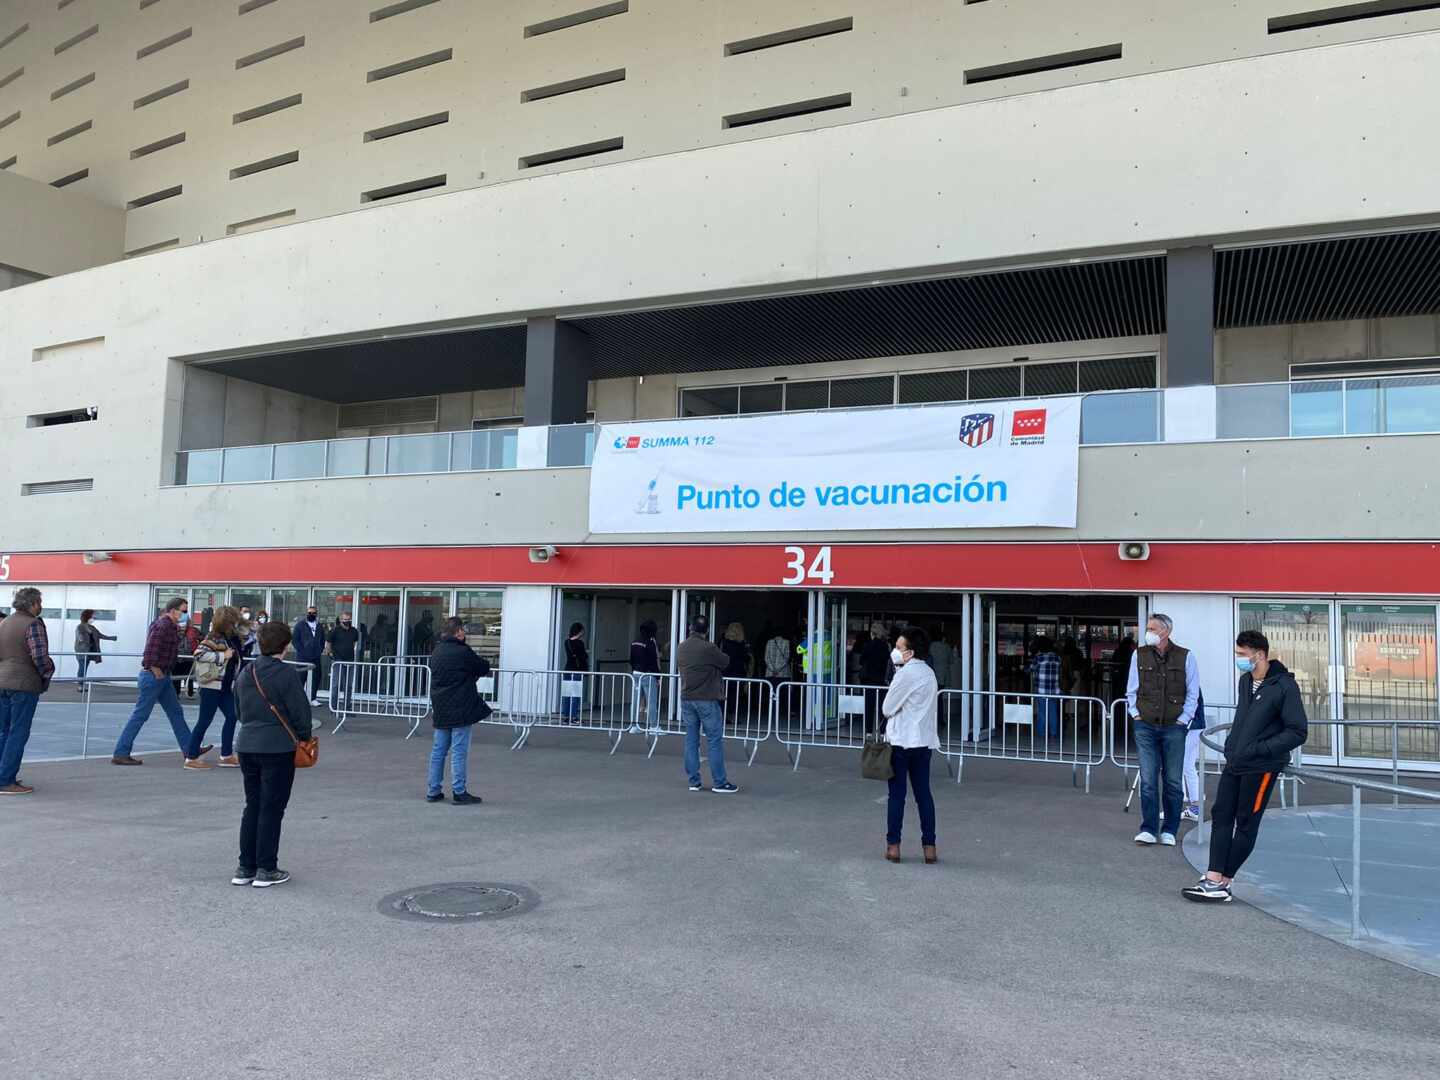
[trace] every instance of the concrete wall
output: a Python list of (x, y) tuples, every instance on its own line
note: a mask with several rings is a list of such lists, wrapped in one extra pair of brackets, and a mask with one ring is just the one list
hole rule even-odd
[[(1343, 42), (1440, 28), (1440, 12), (1416, 12), (1279, 35), (1266, 34), (1266, 18), (1316, 6), (1313, 0), (1242, 0), (1225, 4), (1156, 4), (1151, 0), (1036, 0), (966, 4), (956, 0), (849, 0), (843, 5), (805, 0), (633, 0), (626, 14), (540, 36), (524, 37), (523, 27), (586, 7), (585, 0), (496, 0), (434, 3), (397, 17), (369, 22), (382, 0), (284, 0), (239, 15), (235, 1), (169, 0), (141, 8), (132, 0), (77, 0), (58, 10), (55, 0), (11, 0), (0, 9), (0, 41), (21, 25), (29, 29), (0, 50), (0, 77), (24, 69), (0, 94), (0, 116), (21, 115), (0, 132), (0, 161), (16, 156), (12, 170), (44, 183), (89, 169), (72, 187), (114, 207), (176, 185), (184, 192), (130, 213), (125, 251), (211, 240), (274, 222), (296, 221), (360, 209), (362, 191), (443, 173), (450, 191), (544, 173), (1105, 80)], [(972, 83), (965, 70), (1114, 43), (1124, 47), (1120, 59), (1038, 74)], [(721, 118), (734, 113), (847, 92), (851, 107), (770, 123), (726, 129)], [(727, 42), (852, 16), (853, 31), (734, 56), (724, 54)], [(568, 164), (521, 171), (521, 156), (614, 137), (624, 138), (623, 150)], [(524, 103), (524, 90), (621, 68), (625, 82)], [(447, 48), (451, 61), (369, 83), (372, 69)], [(391, 138), (365, 142), (367, 130), (446, 111), (450, 122)], [(1095, 129), (1096, 157), (1123, 151), (1136, 138), (1121, 123)], [(295, 150), (294, 164), (231, 180), (231, 169)], [(235, 114), (297, 93), (301, 104), (237, 124)], [(303, 47), (237, 70), (236, 60), (303, 36)], [(190, 88), (136, 109), (136, 100), (185, 80)], [(191, 36), (142, 58), (137, 53), (185, 29)], [(55, 48), (94, 24), (99, 33), (57, 54)], [(979, 148), (973, 161), (1009, 157), (1002, 146)], [(50, 146), (50, 139), (88, 120), (94, 127)], [(184, 141), (147, 154), (144, 148), (181, 133)], [(54, 98), (89, 74), (95, 80)]]
[[(1155, 594), (1150, 599), (1149, 610), (1165, 613), (1174, 621), (1173, 640), (1193, 651), (1200, 669), (1202, 689), (1207, 706), (1234, 705), (1238, 674), (1233, 665), (1233, 642), (1236, 632), (1233, 597), (1225, 596), (1190, 594)], [(1229, 716), (1213, 716), (1206, 719), (1211, 724), (1228, 721)]]
[(197, 449), (221, 446), (240, 446), (330, 438), (335, 437), (337, 410), (335, 404), (209, 372), (197, 367), (183, 368), (183, 408), (178, 449)]
[[(120, 259), (122, 253), (125, 212), (70, 189), (58, 189), (10, 170), (0, 170), (0, 265), (0, 288), (4, 288), (4, 275), (7, 267), (46, 277), (74, 272)], [(5, 93), (0, 91), (0, 121), (10, 112)], [(10, 70), (0, 55), (0, 79)]]
[[(9, 551), (194, 547), (281, 547), (321, 545), (574, 544), (588, 540), (589, 470), (566, 469), (327, 479), (166, 489), (138, 483), (125, 463), (103, 454), (107, 434), (103, 415), (82, 441), (61, 427), (25, 431), (24, 454), (6, 474), (12, 506), (19, 482), (94, 475), (95, 491), (38, 497), (24, 530), (6, 538)], [(1440, 435), (1081, 447), (1078, 527), (1073, 530), (1036, 528), (805, 533), (805, 541), (1107, 540), (1434, 539), (1436, 518), (1433, 503), (1417, 496), (1413, 463), (1440, 455)], [(722, 542), (790, 542), (793, 533), (603, 536), (605, 543)]]
[(1419, 316), (1407, 318), (1374, 319), (1221, 330), (1216, 333), (1216, 381), (1222, 383), (1289, 381), (1291, 365), (1309, 362), (1440, 356), (1440, 316)]

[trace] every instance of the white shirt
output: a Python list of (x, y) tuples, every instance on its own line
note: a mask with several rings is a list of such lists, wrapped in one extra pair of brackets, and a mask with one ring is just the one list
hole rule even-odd
[(897, 747), (939, 749), (936, 707), (938, 688), (934, 670), (922, 660), (913, 658), (898, 668), (882, 702), (882, 711), (887, 719), (886, 741)]

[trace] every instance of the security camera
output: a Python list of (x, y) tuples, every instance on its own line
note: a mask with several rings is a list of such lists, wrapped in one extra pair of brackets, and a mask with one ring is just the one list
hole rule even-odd
[(1118, 556), (1121, 561), (1144, 561), (1149, 559), (1150, 553), (1150, 545), (1146, 542), (1130, 541), (1121, 543), (1118, 548)]
[(537, 564), (547, 563), (559, 555), (559, 549), (551, 544), (546, 546), (533, 547), (529, 548), (529, 562)]
[(82, 560), (85, 565), (91, 565), (112, 560), (112, 555), (106, 552), (100, 551), (87, 551), (82, 554)]

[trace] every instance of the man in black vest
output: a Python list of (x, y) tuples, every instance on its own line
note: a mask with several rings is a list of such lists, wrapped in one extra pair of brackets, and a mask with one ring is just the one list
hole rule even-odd
[[(1196, 712), (1200, 691), (1198, 664), (1190, 651), (1171, 642), (1172, 620), (1164, 614), (1153, 613), (1146, 624), (1145, 644), (1137, 650), (1131, 661), (1126, 692), (1127, 709), (1139, 753), (1142, 823), (1134, 842), (1145, 846), (1159, 843), (1174, 847), (1181, 819), (1183, 795), (1182, 779), (1186, 736)], [(1164, 824), (1159, 823), (1162, 780)]]

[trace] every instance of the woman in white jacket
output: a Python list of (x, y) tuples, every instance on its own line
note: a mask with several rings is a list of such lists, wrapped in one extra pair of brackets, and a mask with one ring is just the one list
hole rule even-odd
[(892, 749), (893, 775), (889, 783), (886, 860), (901, 862), (900, 845), (906, 798), (907, 780), (916, 802), (921, 824), (923, 857), (926, 863), (937, 863), (935, 808), (930, 786), (930, 770), (932, 751), (940, 748), (936, 721), (937, 681), (933, 670), (925, 661), (929, 645), (928, 635), (919, 627), (907, 627), (900, 635), (890, 657), (897, 670), (883, 700), (882, 711), (887, 723), (885, 737)]

